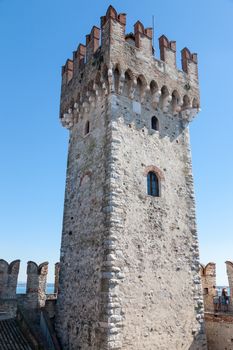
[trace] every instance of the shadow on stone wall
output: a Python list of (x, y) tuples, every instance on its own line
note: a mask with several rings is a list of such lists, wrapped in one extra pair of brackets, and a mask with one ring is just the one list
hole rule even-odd
[(197, 349), (201, 350), (201, 349), (205, 350), (209, 349), (207, 347), (207, 340), (206, 335), (203, 329), (196, 335), (196, 336), (193, 342), (189, 348), (188, 350), (197, 350)]

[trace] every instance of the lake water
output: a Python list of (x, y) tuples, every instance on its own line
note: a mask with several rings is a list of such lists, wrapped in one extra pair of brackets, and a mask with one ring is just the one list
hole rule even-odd
[(217, 286), (218, 294), (220, 297), (222, 293), (222, 289), (225, 288), (227, 289), (227, 292), (230, 297), (230, 288), (226, 286)]
[[(18, 283), (17, 289), (16, 293), (19, 294), (25, 294), (26, 292), (26, 283)], [(54, 284), (52, 283), (48, 283), (47, 286), (46, 290), (46, 294), (53, 294), (54, 292)], [(229, 287), (219, 286), (217, 287), (219, 296), (221, 295), (222, 291), (223, 288), (227, 288), (228, 294), (229, 295), (230, 295), (230, 291)]]
[[(26, 292), (26, 283), (18, 283), (16, 291), (17, 294), (25, 294)], [(54, 292), (54, 284), (52, 283), (48, 283), (47, 286), (46, 290), (46, 294), (53, 294)]]

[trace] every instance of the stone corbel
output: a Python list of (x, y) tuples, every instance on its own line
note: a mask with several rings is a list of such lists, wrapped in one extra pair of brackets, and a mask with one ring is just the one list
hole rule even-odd
[(74, 104), (74, 111), (76, 111), (77, 113), (81, 110), (79, 110), (79, 105), (76, 101)]
[(108, 71), (108, 80), (110, 91), (111, 92), (113, 92), (114, 94), (115, 90), (114, 79), (112, 68), (109, 68)]
[(86, 100), (84, 103), (83, 101), (82, 108), (83, 106), (84, 113), (88, 113), (89, 111), (89, 104)]
[(119, 85), (118, 90), (119, 94), (122, 94), (125, 80), (125, 75), (123, 74), (121, 74), (119, 80)]
[(172, 101), (172, 96), (170, 95), (166, 96), (163, 98), (163, 104), (162, 108), (163, 112), (167, 113), (169, 109), (170, 102)]
[(155, 108), (158, 106), (161, 94), (161, 91), (159, 90), (155, 92), (152, 96), (152, 106)]
[(99, 86), (97, 85), (99, 84), (94, 83), (93, 85), (93, 89), (95, 94), (98, 101), (100, 101), (101, 97), (101, 90)]
[(80, 109), (78, 103), (76, 103), (78, 102), (74, 103), (73, 110), (74, 120), (74, 124), (76, 124), (78, 122)]
[(132, 82), (130, 89), (129, 99), (130, 97), (130, 99), (134, 99), (135, 91), (136, 91), (137, 81), (135, 78)]
[(178, 115), (180, 113), (182, 106), (182, 101), (180, 101), (177, 103), (176, 104), (173, 108), (173, 112), (172, 110), (174, 116)]
[(89, 100), (89, 102), (91, 106), (91, 107), (95, 107), (95, 102), (96, 100), (94, 96), (92, 95), (91, 95), (88, 100)]
[(64, 127), (68, 129), (71, 129), (73, 127), (74, 123), (74, 117), (72, 112), (70, 108), (68, 112), (69, 113), (64, 113), (61, 119), (61, 122), (63, 126)]
[(147, 85), (143, 87), (143, 90), (141, 96), (141, 102), (143, 103), (145, 100), (145, 98), (147, 94), (150, 90), (150, 87)]
[(188, 123), (191, 122), (199, 111), (199, 109), (197, 108), (186, 108), (185, 110), (181, 111), (182, 118), (184, 121)]
[(108, 90), (106, 82), (101, 78), (102, 90), (104, 91), (104, 95), (107, 96), (108, 94)]

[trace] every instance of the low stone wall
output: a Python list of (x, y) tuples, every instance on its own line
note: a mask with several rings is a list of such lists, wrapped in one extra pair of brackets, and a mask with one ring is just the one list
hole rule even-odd
[(233, 350), (233, 313), (230, 314), (226, 313), (220, 313), (216, 314), (212, 313), (205, 313), (205, 321), (206, 331), (208, 346), (208, 350)]
[(17, 284), (20, 265), (20, 260), (15, 260), (10, 263), (0, 258), (0, 320), (15, 318), (18, 306), (24, 309), (33, 316), (36, 317), (37, 310), (44, 307), (47, 302), (46, 308), (48, 309), (48, 313), (51, 318), (54, 317), (55, 311), (55, 301), (57, 297), (59, 276), (60, 263), (55, 263), (55, 275), (54, 294), (46, 294), (47, 277), (48, 269), (48, 262), (45, 262), (39, 265), (32, 261), (28, 261), (27, 266), (27, 273), (26, 294), (17, 294)]
[(55, 309), (57, 297), (55, 294), (50, 294), (48, 295), (47, 293), (46, 297), (47, 297), (45, 305), (45, 309), (50, 319), (54, 318), (55, 316)]
[(17, 301), (16, 299), (8, 300), (0, 299), (0, 320), (10, 319), (15, 317), (16, 315), (17, 305)]

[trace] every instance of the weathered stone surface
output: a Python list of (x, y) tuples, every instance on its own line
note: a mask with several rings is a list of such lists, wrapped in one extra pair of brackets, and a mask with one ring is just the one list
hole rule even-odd
[(6, 319), (15, 317), (17, 308), (16, 293), (17, 282), (20, 264), (20, 260), (13, 261), (9, 264), (4, 260), (0, 258), (0, 319)]
[(26, 293), (26, 297), (24, 303), (24, 307), (28, 309), (36, 309), (42, 307), (44, 307), (46, 299), (46, 288), (48, 269), (48, 262), (45, 262), (39, 265), (38, 266), (35, 262), (29, 261), (27, 265), (27, 278)]
[(206, 313), (205, 316), (206, 331), (208, 344), (208, 349), (211, 350), (232, 350), (233, 348), (233, 315), (231, 314), (220, 314)]
[[(209, 350), (233, 350), (233, 308), (232, 303), (233, 273), (233, 263), (230, 261), (226, 261), (226, 268), (229, 282), (230, 294), (227, 305), (223, 303), (221, 296), (219, 296), (219, 303), (214, 306), (214, 298), (216, 295), (216, 264), (210, 262), (205, 266), (201, 264), (200, 272), (203, 290), (204, 305), (205, 313), (205, 320), (207, 341)], [(202, 306), (202, 300), (197, 301)]]
[(231, 300), (229, 307), (229, 309), (232, 313), (233, 311), (233, 262), (231, 261), (226, 261), (226, 267), (229, 285), (230, 293), (230, 302)]
[[(56, 327), (64, 350), (88, 350), (121, 349), (125, 350), (160, 349), (184, 349), (189, 350), (207, 349), (203, 321), (204, 317), (199, 269), (199, 257), (188, 124), (199, 109), (199, 93), (196, 57), (185, 48), (182, 54), (184, 72), (177, 70), (174, 60), (174, 52), (170, 54), (169, 49), (176, 50), (173, 41), (168, 48), (163, 46), (163, 61), (156, 60), (152, 55), (151, 29), (145, 29), (139, 21), (135, 26), (135, 33), (125, 37), (125, 17), (119, 16), (111, 6), (102, 21), (101, 48), (89, 43), (95, 52), (92, 57), (89, 52), (86, 64), (80, 62), (80, 46), (78, 53), (79, 61), (72, 65), (69, 61), (63, 69), (63, 74), (60, 115), (62, 124), (70, 130), (60, 267), (60, 280), (56, 318)], [(159, 180), (159, 198), (147, 195), (147, 173), (154, 170)], [(158, 130), (152, 130), (152, 116), (158, 119)]]
[(204, 305), (205, 311), (214, 311), (214, 307), (213, 298), (215, 297), (216, 291), (216, 267), (215, 263), (214, 263), (209, 262), (206, 266), (202, 265), (200, 270), (201, 280), (203, 291)]

